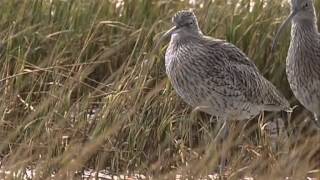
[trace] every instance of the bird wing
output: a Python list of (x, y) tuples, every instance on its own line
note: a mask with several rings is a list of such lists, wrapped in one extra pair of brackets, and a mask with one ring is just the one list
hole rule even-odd
[(256, 105), (260, 105), (264, 106), (264, 109), (270, 111), (279, 110), (279, 108), (284, 109), (289, 108), (289, 103), (279, 91), (266, 79), (261, 75), (258, 69), (252, 61), (238, 48), (232, 44), (224, 41), (218, 41), (211, 39), (206, 38), (208, 44), (204, 46), (207, 47), (210, 54), (214, 56), (219, 56), (220, 57), (211, 58), (213, 63), (217, 63), (215, 59), (222, 59), (224, 60), (218, 63), (224, 62), (225, 63), (222, 67), (221, 72), (225, 72), (222, 76), (229, 79), (228, 82), (230, 83), (227, 87), (232, 89), (232, 91), (237, 92), (242, 94), (246, 101)]
[(244, 65), (247, 67), (253, 68), (257, 70), (258, 70), (254, 63), (247, 57), (245, 53), (242, 52), (239, 48), (232, 44), (224, 40), (216, 39), (208, 36), (204, 36), (205, 41), (207, 42), (207, 46), (205, 46), (209, 48), (209, 51), (215, 52), (218, 50), (224, 52), (227, 57), (227, 61), (231, 63), (232, 64), (240, 65)]

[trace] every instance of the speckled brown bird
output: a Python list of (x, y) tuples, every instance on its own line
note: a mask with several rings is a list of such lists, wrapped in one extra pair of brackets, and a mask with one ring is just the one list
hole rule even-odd
[(287, 24), (292, 21), (291, 30), (291, 39), (286, 61), (286, 72), (289, 84), (295, 96), (303, 106), (314, 114), (315, 124), (320, 128), (320, 120), (319, 122), (320, 114), (320, 37), (317, 26), (317, 20), (313, 0), (291, 0), (291, 13), (289, 16), (280, 27), (273, 43), (273, 49), (274, 49), (281, 33)]
[(238, 48), (234, 45), (225, 41), (213, 38), (203, 35), (198, 25), (197, 19), (194, 13), (188, 10), (184, 10), (176, 13), (172, 19), (174, 27), (164, 34), (160, 42), (167, 37), (171, 37), (170, 43), (165, 55), (165, 60), (166, 72), (177, 94), (186, 102), (193, 107), (214, 116), (223, 121), (232, 120), (240, 120), (249, 119), (257, 115), (263, 111), (278, 111), (290, 109), (289, 103), (279, 91), (265, 78), (261, 74), (253, 62)]

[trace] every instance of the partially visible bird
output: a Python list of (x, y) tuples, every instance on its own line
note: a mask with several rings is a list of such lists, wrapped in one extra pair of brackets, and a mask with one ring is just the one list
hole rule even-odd
[(291, 13), (280, 27), (275, 37), (272, 48), (274, 50), (276, 44), (285, 26), (292, 20), (291, 31), (291, 40), (286, 61), (286, 73), (291, 88), (295, 96), (304, 107), (310, 111), (313, 112), (316, 125), (320, 127), (320, 51), (320, 37), (317, 26), (317, 19), (314, 6), (314, 0), (291, 0)]
[(188, 10), (183, 10), (176, 13), (172, 19), (174, 26), (162, 36), (157, 45), (167, 37), (171, 37), (170, 43), (165, 55), (165, 60), (166, 72), (174, 88), (179, 96), (191, 106), (216, 117), (220, 120), (225, 122), (231, 120), (240, 120), (249, 119), (254, 117), (263, 111), (273, 111), (290, 110), (289, 103), (279, 91), (265, 78), (260, 73), (258, 69), (252, 61), (238, 48), (234, 45), (225, 41), (213, 38), (203, 35), (198, 25), (197, 19), (194, 13)]

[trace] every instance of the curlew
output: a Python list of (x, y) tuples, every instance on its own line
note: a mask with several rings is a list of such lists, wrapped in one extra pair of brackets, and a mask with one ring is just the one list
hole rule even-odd
[(320, 127), (319, 117), (320, 119), (320, 37), (317, 26), (317, 20), (313, 0), (291, 0), (291, 13), (285, 21), (281, 25), (275, 37), (272, 47), (273, 50), (285, 26), (292, 21), (291, 30), (291, 38), (286, 60), (286, 71), (287, 77), (290, 87), (298, 101), (307, 109), (314, 114), (314, 121), (317, 126)]
[(209, 114), (217, 117), (219, 121), (226, 122), (232, 120), (240, 120), (249, 119), (254, 117), (263, 111), (273, 111), (290, 110), (289, 103), (271, 83), (261, 75), (258, 69), (252, 61), (238, 48), (234, 45), (223, 40), (216, 39), (203, 35), (198, 25), (197, 19), (194, 13), (188, 10), (183, 10), (178, 12), (173, 16), (172, 21), (174, 27), (167, 31), (160, 39), (156, 46), (164, 39), (171, 36), (171, 39), (165, 55), (165, 62), (166, 72), (174, 89), (183, 100), (191, 106)]

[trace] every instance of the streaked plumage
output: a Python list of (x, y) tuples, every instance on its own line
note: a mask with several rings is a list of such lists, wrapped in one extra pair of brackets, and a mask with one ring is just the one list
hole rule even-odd
[(286, 61), (286, 72), (290, 86), (295, 96), (305, 108), (314, 113), (316, 122), (320, 127), (320, 122), (317, 120), (320, 115), (320, 36), (318, 32), (316, 15), (313, 0), (291, 0), (291, 14), (281, 26), (276, 36), (274, 44), (275, 44), (283, 28), (288, 22), (292, 20), (291, 33), (291, 40)]
[(240, 120), (252, 118), (257, 115), (262, 111), (272, 111), (289, 110), (289, 103), (277, 90), (273, 85), (260, 74), (258, 69), (254, 64), (242, 51), (232, 44), (225, 41), (204, 36), (199, 28), (197, 20), (193, 12), (189, 11), (179, 11), (172, 19), (175, 26), (163, 36), (171, 36), (170, 44), (166, 52), (165, 59), (166, 71), (175, 90), (182, 99), (193, 107), (212, 115), (216, 116), (223, 120)]

